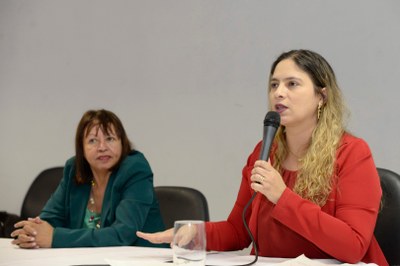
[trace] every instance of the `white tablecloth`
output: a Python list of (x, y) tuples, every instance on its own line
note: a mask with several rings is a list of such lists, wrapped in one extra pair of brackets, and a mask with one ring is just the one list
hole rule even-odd
[[(172, 265), (166, 261), (172, 261), (172, 249), (168, 249), (137, 247), (113, 247), (91, 248), (42, 249), (22, 249), (11, 244), (11, 238), (0, 238), (0, 266), (60, 266), (83, 265), (135, 266)], [(249, 263), (254, 259), (254, 256), (245, 256), (235, 252), (228, 252), (216, 253), (214, 252), (207, 255), (206, 264), (213, 265), (237, 265)], [(288, 260), (289, 259), (259, 257), (258, 262), (254, 265), (258, 266), (269, 265), (310, 265), (341, 264), (336, 260), (310, 260), (304, 257)]]

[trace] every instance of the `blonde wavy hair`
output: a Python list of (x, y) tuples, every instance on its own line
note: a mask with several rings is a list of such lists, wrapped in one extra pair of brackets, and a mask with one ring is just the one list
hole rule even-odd
[[(336, 152), (346, 127), (344, 122), (347, 111), (341, 91), (337, 83), (335, 75), (333, 70), (327, 61), (320, 55), (314, 52), (307, 50), (293, 50), (288, 52), (281, 54), (272, 65), (270, 73), (270, 80), (278, 63), (286, 59), (290, 59), (294, 61), (297, 66), (308, 74), (314, 85), (315, 93), (323, 95), (324, 101), (316, 128), (313, 130), (307, 151), (299, 161), (300, 165), (297, 175), (296, 182), (293, 189), (300, 196), (322, 206), (326, 203), (328, 196), (331, 191), (333, 182), (335, 178), (335, 164)], [(273, 165), (278, 171), (282, 171), (282, 164), (289, 152), (286, 140), (285, 127), (281, 126), (278, 130), (275, 139), (276, 147)], [(326, 88), (326, 93), (322, 94), (322, 88)]]

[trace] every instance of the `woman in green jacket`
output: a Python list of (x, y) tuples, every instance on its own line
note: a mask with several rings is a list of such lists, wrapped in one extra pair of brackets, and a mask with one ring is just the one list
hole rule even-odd
[(136, 237), (132, 232), (141, 231), (147, 231), (156, 232), (164, 229), (163, 223), (153, 185), (153, 174), (149, 165), (142, 153), (132, 150), (130, 142), (119, 118), (112, 112), (105, 110), (89, 110), (83, 116), (77, 128), (75, 143), (76, 155), (67, 161), (64, 170), (64, 175), (58, 187), (43, 209), (39, 217), (27, 219), (16, 224), (17, 229), (12, 233), (13, 243), (23, 248), (43, 248), (121, 246), (133, 245), (140, 246), (156, 246), (147, 241)]

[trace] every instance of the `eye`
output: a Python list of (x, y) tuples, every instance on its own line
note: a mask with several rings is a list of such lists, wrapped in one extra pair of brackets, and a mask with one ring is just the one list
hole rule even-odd
[(278, 82), (271, 82), (270, 85), (270, 89), (274, 89), (278, 88), (279, 84)]
[(91, 139), (88, 139), (87, 143), (93, 145), (97, 144), (98, 142), (98, 140), (94, 138), (89, 138)]
[(116, 140), (116, 138), (112, 136), (107, 136), (106, 139), (107, 142), (112, 142)]
[(295, 87), (299, 85), (296, 81), (289, 81), (288, 83), (288, 87)]

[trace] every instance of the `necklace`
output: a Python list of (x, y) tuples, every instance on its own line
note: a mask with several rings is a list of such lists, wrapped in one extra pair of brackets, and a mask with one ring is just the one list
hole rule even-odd
[(100, 228), (101, 220), (101, 214), (96, 212), (95, 200), (94, 197), (93, 188), (95, 185), (95, 183), (92, 179), (91, 185), (92, 183), (92, 188), (91, 188), (89, 200), (88, 205), (88, 210), (90, 213), (89, 219), (88, 220), (88, 224), (90, 224), (95, 228), (99, 229)]

